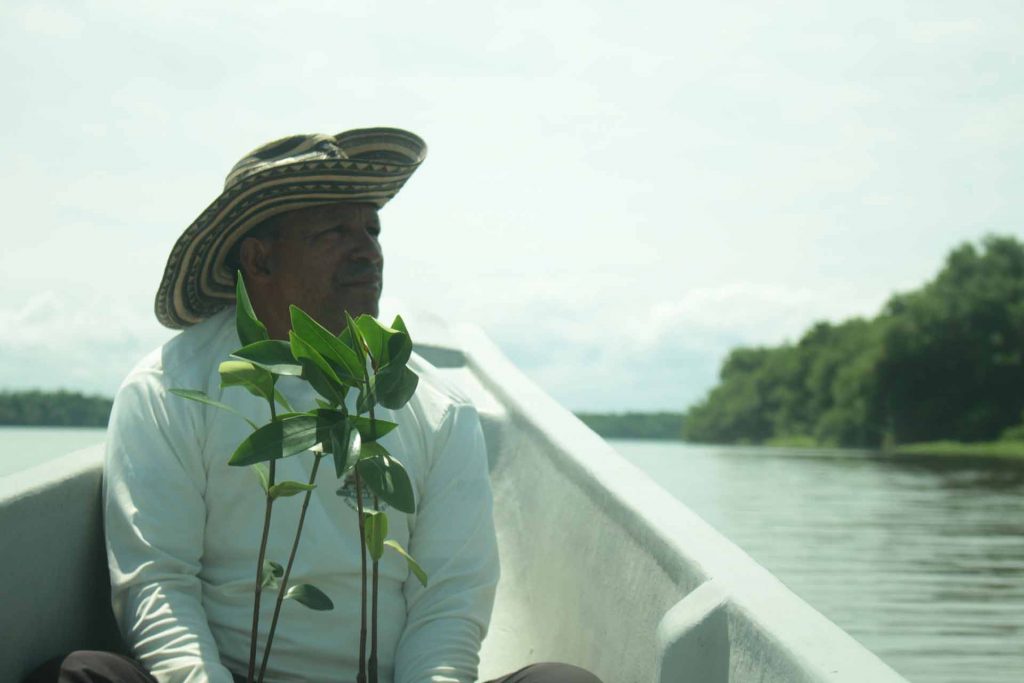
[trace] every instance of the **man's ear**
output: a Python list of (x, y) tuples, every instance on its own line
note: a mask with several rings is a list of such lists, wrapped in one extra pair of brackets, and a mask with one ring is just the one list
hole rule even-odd
[(239, 253), (239, 260), (241, 268), (247, 278), (262, 279), (269, 278), (273, 273), (272, 260), (272, 246), (269, 241), (247, 236), (242, 242)]

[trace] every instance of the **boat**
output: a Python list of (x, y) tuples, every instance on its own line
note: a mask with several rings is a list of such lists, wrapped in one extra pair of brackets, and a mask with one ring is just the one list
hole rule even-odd
[[(489, 454), (502, 573), (490, 629), (481, 651), (480, 677), (483, 681), (537, 661), (562, 661), (586, 667), (607, 683), (894, 683), (906, 680), (845, 632), (787, 589), (781, 582), (622, 456), (520, 372), (476, 325), (448, 325), (436, 318), (421, 315), (411, 321), (417, 351), (474, 400), (481, 416)], [(100, 504), (103, 454), (102, 444), (0, 479), (0, 535), (6, 548), (0, 566), (4, 610), (0, 610), (0, 681), (17, 681), (42, 660), (75, 649), (118, 649), (122, 647), (110, 606)]]

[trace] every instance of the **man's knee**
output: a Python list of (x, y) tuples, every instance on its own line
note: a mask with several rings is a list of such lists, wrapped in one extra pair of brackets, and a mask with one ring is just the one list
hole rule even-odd
[(57, 657), (46, 662), (26, 678), (24, 683), (150, 683), (156, 681), (137, 662), (121, 655), (100, 651), (79, 650), (62, 657)]

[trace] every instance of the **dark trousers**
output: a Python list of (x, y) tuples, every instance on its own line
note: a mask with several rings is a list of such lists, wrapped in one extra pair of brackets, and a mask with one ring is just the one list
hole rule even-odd
[[(67, 656), (50, 660), (25, 679), (24, 683), (156, 683), (155, 679), (135, 660), (121, 655), (97, 651), (76, 651)], [(558, 663), (540, 663), (528, 666), (509, 675), (492, 680), (486, 683), (602, 683), (597, 677), (583, 669), (571, 665)], [(236, 675), (235, 680), (244, 683), (245, 679)]]

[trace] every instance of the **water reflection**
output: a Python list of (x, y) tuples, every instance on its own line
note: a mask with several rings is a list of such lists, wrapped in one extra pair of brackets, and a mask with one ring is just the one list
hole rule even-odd
[(1024, 678), (1024, 464), (1013, 461), (916, 456), (892, 460), (869, 452), (837, 450), (799, 451), (745, 447), (730, 448), (615, 441), (614, 446), (780, 578), (796, 592), (914, 682), (1020, 683)]

